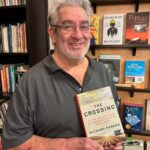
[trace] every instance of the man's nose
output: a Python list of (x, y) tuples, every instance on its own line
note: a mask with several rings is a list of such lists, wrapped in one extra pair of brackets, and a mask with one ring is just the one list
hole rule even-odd
[(83, 37), (83, 33), (80, 29), (80, 27), (76, 27), (73, 32), (72, 34), (74, 36), (72, 37), (81, 38)]

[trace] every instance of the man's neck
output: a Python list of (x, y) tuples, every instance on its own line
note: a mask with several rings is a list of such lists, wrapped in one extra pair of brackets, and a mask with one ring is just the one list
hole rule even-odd
[(84, 57), (82, 60), (76, 61), (70, 61), (61, 57), (60, 58), (55, 52), (52, 56), (56, 64), (66, 72), (76, 79), (77, 83), (78, 81), (79, 83), (82, 87), (84, 79), (89, 63), (89, 62), (87, 58), (88, 57)]

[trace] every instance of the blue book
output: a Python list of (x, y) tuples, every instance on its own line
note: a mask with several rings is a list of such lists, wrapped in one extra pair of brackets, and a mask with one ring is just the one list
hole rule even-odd
[(126, 103), (125, 105), (124, 103), (123, 111), (124, 115), (123, 119), (123, 123), (124, 129), (132, 131), (141, 131), (142, 129), (143, 118), (144, 106), (141, 104), (136, 104)]
[(145, 60), (126, 60), (125, 65), (125, 84), (129, 84), (132, 85), (137, 88), (144, 88), (144, 87), (145, 76), (146, 64)]

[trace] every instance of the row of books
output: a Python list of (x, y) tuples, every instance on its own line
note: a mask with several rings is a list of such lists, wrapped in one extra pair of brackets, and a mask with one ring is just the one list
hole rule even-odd
[(26, 30), (26, 24), (24, 23), (16, 23), (18, 24), (14, 24), (2, 25), (0, 27), (0, 53), (27, 53)]
[(16, 84), (17, 84), (24, 72), (26, 72), (29, 67), (27, 66), (29, 65), (21, 64), (6, 64), (4, 65), (0, 64), (0, 91), (2, 91), (4, 93), (10, 93), (14, 92)]
[(0, 0), (0, 6), (8, 6), (21, 5), (25, 5), (26, 4), (26, 0)]
[[(136, 88), (144, 88), (145, 77), (146, 65), (146, 60), (125, 60), (125, 64), (124, 77), (124, 82), (126, 85), (133, 86)], [(99, 57), (99, 61), (103, 62), (106, 67), (111, 74), (112, 74), (113, 80), (115, 83), (119, 83), (120, 75), (120, 70), (121, 56), (119, 55), (100, 55)]]
[(146, 99), (145, 102), (145, 104), (139, 104), (135, 103), (137, 104), (129, 103), (123, 103), (123, 118), (122, 122), (123, 122), (124, 129), (131, 131), (133, 131), (138, 132), (143, 130), (143, 129), (147, 131), (150, 131), (150, 99)]
[[(150, 21), (149, 22), (150, 12), (130, 12), (126, 14), (105, 14), (103, 17), (103, 37), (102, 44), (105, 45), (122, 45), (124, 44), (129, 45), (136, 44), (145, 45), (149, 44), (150, 40), (150, 33), (149, 27)], [(92, 27), (91, 28), (91, 45), (97, 45), (100, 43), (99, 38), (100, 34), (99, 31), (100, 25), (99, 21), (99, 16), (95, 14), (91, 18)]]

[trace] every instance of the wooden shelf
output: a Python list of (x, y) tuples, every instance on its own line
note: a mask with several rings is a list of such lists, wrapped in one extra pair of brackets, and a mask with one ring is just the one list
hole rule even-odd
[(146, 130), (138, 131), (133, 131), (125, 130), (125, 133), (129, 135), (130, 136), (133, 134), (146, 136), (150, 136), (150, 131), (144, 131)]
[(20, 5), (16, 6), (1, 6), (0, 9), (0, 14), (4, 14), (5, 15), (0, 15), (0, 24), (14, 24), (18, 22), (22, 22), (26, 21), (26, 6), (24, 5)]
[(0, 64), (7, 64), (14, 63), (12, 64), (19, 63), (23, 63), (28, 64), (29, 60), (29, 53), (0, 53)]
[(134, 96), (134, 92), (139, 92), (150, 93), (150, 89), (140, 89), (132, 87), (128, 87), (116, 86), (117, 90), (120, 91), (128, 91), (130, 93), (130, 97), (133, 97)]
[(150, 48), (150, 45), (143, 45), (137, 44), (134, 44), (130, 45), (92, 45), (91, 44), (90, 49), (92, 53), (92, 55), (95, 55), (95, 49), (98, 49), (107, 48), (105, 49), (110, 48), (114, 48), (118, 49), (123, 48), (129, 48), (132, 52), (132, 56), (135, 56), (136, 54), (137, 47), (138, 48)]
[(0, 99), (6, 99), (4, 100), (0, 100), (0, 104), (5, 101), (9, 99), (10, 99), (10, 98), (12, 94), (13, 93), (3, 93), (1, 90), (0, 92)]

